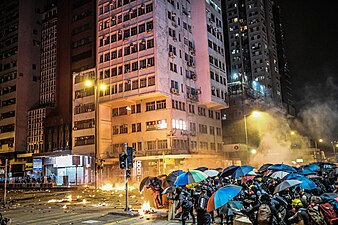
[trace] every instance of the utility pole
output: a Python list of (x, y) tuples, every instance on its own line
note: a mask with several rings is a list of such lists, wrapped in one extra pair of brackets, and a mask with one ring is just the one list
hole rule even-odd
[(7, 189), (7, 178), (8, 168), (7, 170), (8, 164), (8, 159), (6, 159), (5, 162), (5, 178), (4, 185), (4, 189), (3, 204), (5, 208), (6, 205)]
[[(128, 171), (128, 157), (125, 157), (125, 190), (126, 202), (125, 211), (129, 211), (129, 207), (128, 190), (128, 173), (127, 175)], [(128, 148), (128, 144), (126, 142), (124, 146), (124, 151), (125, 155), (128, 155), (127, 148)]]

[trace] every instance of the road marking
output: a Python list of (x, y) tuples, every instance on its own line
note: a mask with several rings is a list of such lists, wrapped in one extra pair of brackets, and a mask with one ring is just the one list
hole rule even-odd
[(122, 220), (109, 223), (103, 224), (106, 225), (110, 225), (122, 223), (133, 220), (136, 220), (138, 218), (136, 217), (132, 217), (134, 218), (130, 218)]
[(85, 224), (89, 224), (98, 223), (102, 221), (94, 220), (89, 220), (81, 222)]
[(154, 221), (154, 219), (149, 219), (151, 220), (147, 220), (136, 223), (134, 223), (134, 225), (141, 224), (149, 223), (150, 222)]

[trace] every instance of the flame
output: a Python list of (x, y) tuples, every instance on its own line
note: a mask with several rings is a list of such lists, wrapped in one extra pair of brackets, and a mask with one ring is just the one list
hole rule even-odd
[(106, 185), (102, 185), (101, 190), (106, 191), (112, 191), (113, 189), (113, 188), (112, 184), (104, 184)]
[(52, 199), (47, 201), (49, 202), (47, 203), (54, 203), (59, 201), (60, 200)]
[(88, 203), (87, 202), (86, 199), (83, 199), (82, 202), (84, 204)]
[(72, 201), (72, 195), (68, 195), (67, 197), (66, 195), (66, 200), (70, 202)]
[(123, 195), (124, 194), (119, 194), (119, 197), (122, 197)]
[(65, 205), (61, 208), (66, 209), (67, 207), (67, 205)]
[(150, 203), (149, 201), (145, 201), (142, 205), (140, 211), (139, 209), (139, 214), (142, 216), (144, 216), (146, 211), (150, 211), (151, 210)]

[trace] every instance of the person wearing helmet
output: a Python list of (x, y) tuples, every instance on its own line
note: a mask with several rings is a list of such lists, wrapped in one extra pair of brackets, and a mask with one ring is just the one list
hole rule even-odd
[(298, 198), (296, 198), (292, 200), (292, 211), (295, 214), (288, 219), (291, 223), (299, 225), (308, 225), (309, 223), (309, 216), (307, 213), (305, 208), (303, 208), (303, 206), (302, 201)]

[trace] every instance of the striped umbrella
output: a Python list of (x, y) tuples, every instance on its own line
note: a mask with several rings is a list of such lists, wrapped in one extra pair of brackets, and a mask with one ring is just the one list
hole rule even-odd
[(184, 186), (188, 184), (197, 183), (204, 180), (208, 178), (208, 176), (204, 173), (198, 170), (189, 170), (189, 171), (182, 174), (178, 176), (174, 184), (178, 186)]

